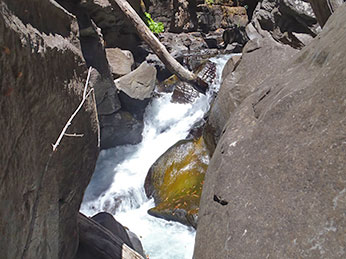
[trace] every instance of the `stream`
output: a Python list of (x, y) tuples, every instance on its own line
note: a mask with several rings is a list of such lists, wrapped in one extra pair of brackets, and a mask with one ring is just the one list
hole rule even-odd
[(81, 212), (87, 216), (92, 216), (102, 211), (106, 211), (110, 213), (123, 225), (127, 227), (140, 238), (146, 255), (151, 259), (191, 259), (193, 253), (195, 234), (195, 230), (179, 223), (166, 221), (149, 215), (146, 211), (155, 206), (153, 200), (146, 197), (144, 189), (144, 180), (151, 165), (170, 147), (180, 140), (185, 138), (194, 124), (203, 118), (208, 109), (212, 93), (217, 91), (220, 84), (222, 68), (231, 55), (210, 59), (217, 64), (216, 78), (207, 95), (202, 95), (192, 104), (179, 104), (170, 102), (171, 94), (164, 94), (159, 98), (155, 98), (146, 109), (144, 120), (143, 141), (136, 145), (127, 145), (101, 151), (99, 156), (94, 174), (85, 194), (81, 208)]

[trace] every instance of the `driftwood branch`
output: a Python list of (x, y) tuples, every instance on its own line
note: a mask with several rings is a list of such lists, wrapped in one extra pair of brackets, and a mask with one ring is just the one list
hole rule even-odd
[(92, 88), (88, 93), (87, 90), (88, 85), (90, 78), (91, 70), (91, 66), (88, 71), (88, 74), (84, 89), (83, 93), (83, 97), (79, 105), (72, 115), (71, 116), (65, 125), (58, 138), (54, 145), (53, 143), (52, 146), (53, 152), (56, 151), (56, 150), (60, 143), (62, 139), (66, 134), (66, 132), (69, 126), (71, 125), (72, 121), (82, 107), (86, 100), (89, 96), (93, 90)]
[(121, 10), (126, 16), (136, 29), (139, 35), (151, 48), (154, 52), (170, 71), (176, 75), (182, 80), (192, 83), (196, 90), (200, 92), (205, 93), (207, 86), (205, 82), (198, 78), (196, 74), (193, 73), (185, 68), (177, 61), (172, 57), (162, 43), (158, 39), (150, 30), (136, 12), (126, 0), (109, 0), (113, 6), (117, 4)]

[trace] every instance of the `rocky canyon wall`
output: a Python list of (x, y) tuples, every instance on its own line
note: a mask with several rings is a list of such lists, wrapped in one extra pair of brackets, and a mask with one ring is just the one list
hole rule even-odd
[[(98, 152), (98, 125), (94, 98), (91, 94), (73, 121), (67, 132), (81, 134), (82, 137), (64, 137), (54, 153), (51, 146), (57, 139), (64, 126), (81, 101), (87, 73), (86, 67), (79, 48), (76, 33), (78, 28), (75, 18), (53, 1), (10, 1), (0, 1), (0, 131), (1, 146), (0, 159), (1, 163), (0, 180), (0, 253), (2, 258), (72, 258), (76, 252), (78, 244), (77, 216), (83, 194), (93, 172)], [(54, 16), (54, 23), (50, 18)]]
[[(345, 86), (346, 74), (346, 16), (346, 6), (343, 5), (331, 16), (320, 34), (308, 45), (292, 57), (276, 42), (267, 42), (261, 46), (261, 40), (250, 41), (244, 49), (242, 60), (225, 75), (221, 91), (228, 88), (229, 103), (215, 101), (223, 115), (227, 121), (220, 133), (220, 138), (207, 171), (201, 199), (194, 258), (342, 258), (346, 256), (345, 246), (346, 206), (346, 141), (346, 90)], [(279, 57), (265, 54), (268, 48), (284, 53)], [(265, 61), (270, 69), (266, 71), (261, 64)], [(222, 121), (212, 110), (211, 116)], [(256, 73), (256, 68), (264, 73)]]

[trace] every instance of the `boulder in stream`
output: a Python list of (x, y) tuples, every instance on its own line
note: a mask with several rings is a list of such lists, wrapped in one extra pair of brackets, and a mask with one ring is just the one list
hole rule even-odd
[(209, 159), (202, 136), (200, 138), (192, 140), (184, 140), (180, 141), (163, 154), (151, 167), (145, 180), (145, 190), (148, 197), (153, 197), (155, 201), (156, 206), (148, 211), (149, 214), (158, 217), (179, 222), (188, 226), (197, 227), (197, 218), (199, 207), (199, 202), (204, 179), (205, 172), (208, 166)]
[[(179, 79), (177, 76), (173, 75), (158, 85), (158, 90), (162, 92), (173, 92), (172, 94), (171, 101), (174, 103), (193, 103), (201, 94), (193, 87), (191, 83), (185, 82)], [(201, 80), (203, 82), (201, 90), (206, 92), (209, 86), (211, 86), (216, 76), (216, 64), (211, 61), (205, 61), (205, 59), (195, 72)]]

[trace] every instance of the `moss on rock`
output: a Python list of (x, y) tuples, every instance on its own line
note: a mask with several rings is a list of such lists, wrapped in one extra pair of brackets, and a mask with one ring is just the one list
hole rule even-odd
[(150, 169), (145, 181), (145, 189), (148, 197), (154, 197), (156, 206), (148, 211), (151, 215), (166, 219), (180, 222), (184, 224), (196, 227), (196, 223), (203, 183), (206, 170), (208, 166), (209, 160), (208, 154), (202, 137), (192, 140), (183, 140), (178, 142), (159, 158)]

